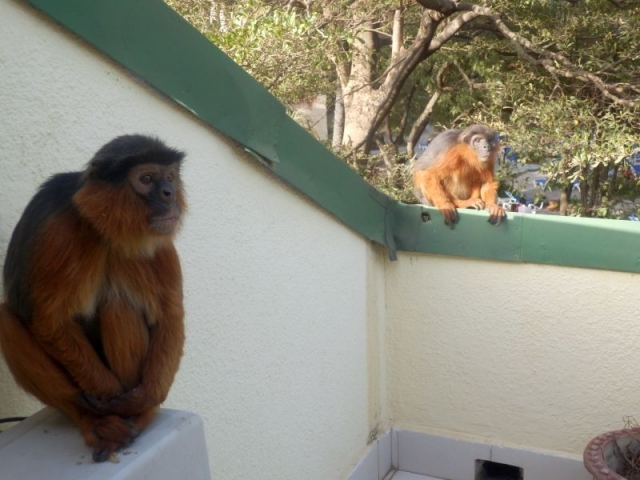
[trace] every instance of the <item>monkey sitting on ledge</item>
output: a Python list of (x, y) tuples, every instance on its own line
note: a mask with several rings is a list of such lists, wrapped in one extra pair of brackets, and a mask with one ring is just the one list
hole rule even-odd
[(60, 173), (46, 181), (27, 206), (11, 237), (3, 270), (4, 303), (0, 304), (0, 348), (17, 383), (44, 403), (62, 411), (77, 424), (96, 462), (106, 461), (117, 450), (131, 443), (148, 424), (167, 395), (179, 366), (184, 340), (182, 278), (179, 260), (172, 241), (186, 207), (179, 172), (184, 153), (167, 147), (157, 139), (139, 135), (128, 135), (115, 138), (100, 149), (82, 172)]
[(414, 194), (420, 203), (438, 208), (444, 218), (445, 224), (452, 226), (457, 220), (457, 208), (487, 209), (489, 213), (489, 222), (498, 226), (505, 217), (504, 209), (497, 204), (497, 192), (498, 184), (494, 176), (494, 169), (497, 156), (500, 147), (499, 138), (495, 131), (483, 125), (473, 125), (463, 130), (457, 129), (444, 131), (436, 136), (415, 163), (413, 172)]

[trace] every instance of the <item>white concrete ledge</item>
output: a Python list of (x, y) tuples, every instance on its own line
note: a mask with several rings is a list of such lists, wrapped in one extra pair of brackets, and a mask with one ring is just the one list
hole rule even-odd
[(210, 480), (210, 475), (203, 423), (199, 416), (184, 411), (161, 409), (154, 420), (132, 445), (117, 453), (117, 462), (93, 463), (91, 456), (91, 451), (85, 444), (77, 428), (65, 417), (53, 409), (46, 408), (0, 434), (0, 477), (10, 479), (38, 479), (43, 478), (72, 480), (125, 479), (136, 479), (173, 480), (181, 478), (193, 480)]

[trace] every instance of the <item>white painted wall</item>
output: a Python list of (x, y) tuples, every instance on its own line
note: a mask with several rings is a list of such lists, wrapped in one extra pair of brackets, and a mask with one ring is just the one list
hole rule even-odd
[[(368, 431), (393, 426), (463, 438), (579, 454), (590, 438), (604, 430), (622, 427), (622, 415), (639, 415), (640, 387), (634, 378), (640, 325), (636, 311), (638, 275), (612, 272), (505, 263), (400, 253), (398, 262), (385, 262), (383, 253), (279, 181), (225, 139), (21, 2), (5, 0), (0, 2), (0, 242), (1, 262), (14, 224), (37, 186), (52, 173), (80, 168), (102, 144), (118, 134), (137, 132), (154, 134), (188, 153), (184, 174), (191, 209), (178, 242), (184, 268), (188, 334), (185, 357), (166, 406), (193, 411), (204, 417), (212, 471), (219, 479), (336, 479), (344, 477), (364, 450)], [(29, 414), (40, 408), (15, 386), (4, 364), (0, 361), (0, 417)]]
[[(184, 359), (166, 406), (196, 412), (204, 418), (212, 472), (216, 479), (335, 479), (345, 477), (365, 449), (370, 428), (385, 422), (380, 392), (386, 390), (379, 380), (380, 357), (371, 358), (369, 345), (381, 345), (381, 305), (369, 308), (371, 293), (384, 286), (382, 253), (303, 197), (281, 183), (230, 143), (179, 107), (130, 77), (125, 71), (22, 2), (5, 0), (0, 2), (0, 212), (0, 260), (3, 264), (6, 246), (19, 215), (39, 184), (55, 172), (81, 169), (98, 148), (113, 137), (125, 133), (150, 133), (189, 153), (183, 170), (190, 208), (177, 244), (182, 260), (185, 282), (187, 338)], [(5, 365), (0, 360), (0, 417), (32, 414), (41, 406), (17, 389)]]
[(640, 384), (637, 380), (640, 325), (637, 305), (639, 280), (635, 274), (535, 265), (524, 265), (436, 256), (400, 254), (398, 262), (387, 265), (387, 344), (389, 355), (390, 416), (394, 426), (460, 438), (579, 454), (592, 437), (607, 430), (624, 428), (622, 416), (631, 415), (640, 420)]

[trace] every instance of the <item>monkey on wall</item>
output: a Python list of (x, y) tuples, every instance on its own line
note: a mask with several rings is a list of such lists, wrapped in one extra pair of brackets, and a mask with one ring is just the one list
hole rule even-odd
[(498, 226), (505, 217), (504, 209), (497, 204), (497, 192), (498, 184), (494, 176), (494, 169), (497, 156), (500, 147), (498, 134), (484, 125), (473, 125), (463, 129), (447, 130), (437, 135), (415, 162), (413, 174), (414, 194), (420, 203), (436, 207), (443, 215), (445, 224), (453, 226), (457, 219), (457, 208), (487, 209), (489, 213), (489, 222)]
[(184, 341), (182, 278), (180, 264), (172, 242), (186, 205), (179, 170), (185, 153), (168, 147), (157, 139), (140, 135), (125, 135), (114, 139), (99, 149), (84, 171), (56, 174), (43, 184), (27, 206), (11, 237), (3, 270), (4, 303), (0, 304), (0, 348), (17, 383), (44, 403), (62, 411), (77, 424), (96, 462), (105, 461), (118, 449), (131, 443), (148, 424), (167, 395), (180, 363)]

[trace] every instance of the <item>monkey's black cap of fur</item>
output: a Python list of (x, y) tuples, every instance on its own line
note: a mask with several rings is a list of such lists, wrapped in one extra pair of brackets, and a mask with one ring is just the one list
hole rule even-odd
[(133, 166), (145, 163), (153, 163), (163, 165), (168, 165), (181, 162), (185, 156), (183, 152), (166, 146), (162, 141), (157, 138), (136, 134), (119, 136), (109, 142), (99, 149), (87, 166), (87, 174), (89, 178), (112, 182), (120, 182), (125, 178), (127, 173)]

